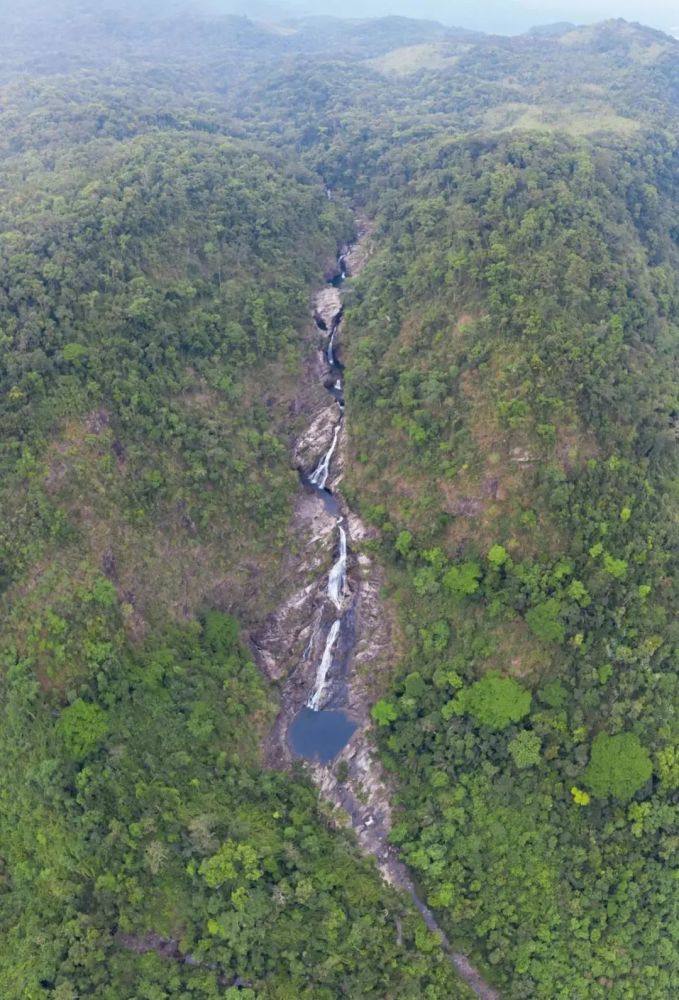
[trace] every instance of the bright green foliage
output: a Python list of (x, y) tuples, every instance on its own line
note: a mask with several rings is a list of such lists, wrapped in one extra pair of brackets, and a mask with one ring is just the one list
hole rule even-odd
[(529, 730), (523, 730), (514, 737), (508, 744), (508, 751), (512, 756), (516, 765), (519, 769), (535, 766), (540, 762), (541, 756), (541, 740), (537, 733)]
[(107, 714), (99, 705), (86, 702), (78, 699), (61, 713), (57, 728), (69, 754), (76, 760), (81, 760), (97, 749), (104, 739), (108, 730)]
[(400, 555), (405, 557), (410, 550), (412, 542), (412, 534), (408, 531), (401, 531), (399, 534), (394, 544), (395, 549)]
[(66, 343), (62, 350), (62, 356), (65, 361), (76, 361), (83, 357), (86, 353), (86, 349), (82, 344), (76, 343)]
[(592, 745), (590, 760), (584, 776), (585, 782), (599, 799), (611, 795), (622, 800), (627, 800), (647, 782), (652, 773), (652, 763), (648, 753), (634, 733), (622, 733), (611, 736), (604, 733), (598, 733)]
[(531, 694), (511, 678), (503, 677), (498, 672), (490, 672), (458, 696), (464, 710), (470, 714), (478, 724), (493, 729), (503, 729), (513, 722), (517, 722), (530, 712)]
[(443, 585), (451, 594), (461, 597), (476, 593), (479, 589), (482, 572), (480, 566), (477, 562), (471, 561), (463, 563), (459, 566), (452, 566), (445, 574), (443, 578)]
[(490, 549), (488, 553), (488, 560), (494, 567), (499, 568), (505, 564), (509, 558), (509, 556), (505, 548), (499, 544), (494, 544)]
[(615, 558), (606, 552), (604, 555), (604, 566), (607, 572), (616, 579), (623, 579), (627, 572), (627, 561)]
[(577, 602), (582, 607), (587, 607), (591, 602), (591, 598), (587, 590), (582, 582), (578, 580), (573, 580), (569, 585), (567, 590), (568, 596)]
[(383, 700), (379, 700), (373, 707), (371, 711), (372, 717), (379, 726), (387, 726), (397, 718), (397, 713), (395, 707), (390, 702)]
[(254, 882), (262, 877), (262, 872), (259, 866), (257, 854), (253, 847), (246, 843), (239, 843), (229, 840), (220, 847), (217, 853), (202, 862), (199, 871), (210, 888), (219, 888), (222, 884), (234, 882), (240, 879), (249, 882)]
[(656, 756), (657, 766), (657, 772), (660, 779), (668, 790), (679, 788), (679, 748), (675, 746), (668, 746), (659, 749)]

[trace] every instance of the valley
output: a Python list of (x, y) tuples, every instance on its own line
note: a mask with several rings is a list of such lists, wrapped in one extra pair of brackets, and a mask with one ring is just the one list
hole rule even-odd
[(679, 243), (679, 41), (623, 19), (502, 38), (409, 18), (249, 18), (139, 4), (37, 3), (7, 18), (0, 99), (0, 995), (8, 1000), (471, 1000), (669, 1000), (679, 989), (675, 894), (679, 804), (679, 515)]

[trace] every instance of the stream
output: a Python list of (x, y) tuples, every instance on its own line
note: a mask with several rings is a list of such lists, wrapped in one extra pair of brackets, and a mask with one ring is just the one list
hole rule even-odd
[[(313, 684), (304, 706), (293, 719), (288, 731), (288, 738), (293, 751), (300, 756), (326, 764), (333, 760), (348, 742), (358, 726), (343, 708), (346, 697), (346, 678), (334, 677), (337, 666), (335, 652), (343, 627), (346, 633), (353, 615), (351, 595), (347, 591), (348, 530), (336, 498), (328, 486), (333, 458), (336, 453), (344, 421), (343, 368), (336, 355), (337, 337), (342, 323), (342, 305), (331, 319), (328, 338), (322, 352), (329, 371), (326, 387), (341, 413), (335, 425), (329, 447), (320, 456), (309, 478), (302, 476), (302, 482), (320, 495), (327, 509), (336, 519), (337, 552), (327, 580), (326, 603), (332, 606), (335, 616), (327, 631), (322, 652), (317, 663)], [(346, 255), (341, 253), (337, 260), (338, 274), (329, 282), (339, 288), (346, 278), (345, 263)], [(317, 315), (316, 323), (320, 331), (328, 333), (328, 324)], [(313, 632), (304, 655), (309, 655), (314, 643)], [(345, 662), (349, 657), (352, 649), (346, 648)], [(343, 681), (337, 691), (337, 681)]]
[[(437, 934), (441, 945), (458, 974), (480, 1000), (500, 1000), (498, 992), (487, 983), (465, 955), (455, 951), (389, 839), (392, 826), (391, 792), (371, 746), (369, 705), (373, 699), (365, 678), (393, 659), (388, 620), (379, 595), (379, 571), (360, 550), (352, 558), (351, 545), (371, 536), (334, 487), (340, 480), (345, 447), (344, 367), (338, 357), (343, 310), (342, 287), (346, 277), (356, 273), (364, 261), (362, 246), (369, 234), (367, 226), (354, 245), (340, 251), (334, 276), (315, 296), (314, 320), (324, 339), (319, 349), (321, 365), (316, 370), (334, 403), (317, 415), (310, 432), (301, 440), (317, 442), (318, 452), (299, 463), (301, 480), (304, 489), (321, 499), (326, 514), (334, 520), (332, 562), (322, 579), (300, 591), (299, 597), (283, 606), (282, 622), (290, 609), (302, 608), (306, 619), (290, 633), (286, 626), (271, 629), (273, 637), (287, 636), (282, 648), (291, 648), (292, 634), (308, 636), (297, 670), (292, 671), (289, 692), (297, 690), (295, 677), (310, 679), (305, 699), (289, 693), (283, 700), (297, 709), (292, 716), (282, 712), (277, 736), (273, 736), (274, 758), (288, 752), (309, 762), (310, 773), (323, 796), (348, 816), (362, 851), (374, 856), (383, 879), (409, 895), (429, 930)], [(343, 761), (347, 777), (340, 782), (335, 761)], [(261, 645), (257, 647), (261, 658), (266, 653)]]

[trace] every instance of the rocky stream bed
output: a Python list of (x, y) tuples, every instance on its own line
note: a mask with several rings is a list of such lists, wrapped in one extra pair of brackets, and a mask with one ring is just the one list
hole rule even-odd
[(291, 535), (295, 542), (287, 555), (286, 578), (292, 582), (292, 593), (251, 638), (258, 664), (270, 679), (282, 685), (281, 709), (267, 743), (266, 758), (269, 767), (286, 768), (302, 756), (322, 796), (336, 808), (336, 822), (352, 825), (362, 851), (373, 856), (384, 879), (410, 895), (430, 930), (436, 932), (459, 975), (482, 1000), (500, 1000), (497, 992), (487, 984), (465, 956), (455, 951), (427, 906), (421, 900), (413, 880), (389, 839), (392, 817), (390, 789), (373, 750), (369, 735), (375, 676), (393, 660), (394, 620), (381, 600), (382, 574), (379, 566), (359, 547), (375, 534), (348, 507), (340, 491), (347, 455), (347, 417), (344, 404), (344, 370), (340, 359), (344, 279), (358, 274), (370, 251), (370, 226), (359, 220), (356, 242), (343, 248), (327, 283), (314, 295), (311, 354), (305, 373), (306, 399), (310, 417), (308, 428), (293, 445), (293, 461), (300, 474), (301, 488), (295, 504)]

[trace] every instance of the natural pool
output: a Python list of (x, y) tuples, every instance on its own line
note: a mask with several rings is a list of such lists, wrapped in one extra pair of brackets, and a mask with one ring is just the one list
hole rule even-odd
[(316, 711), (308, 707), (303, 707), (291, 723), (288, 732), (289, 741), (295, 753), (310, 760), (316, 760), (324, 764), (330, 762), (346, 744), (356, 728), (356, 723), (342, 710), (326, 710)]

